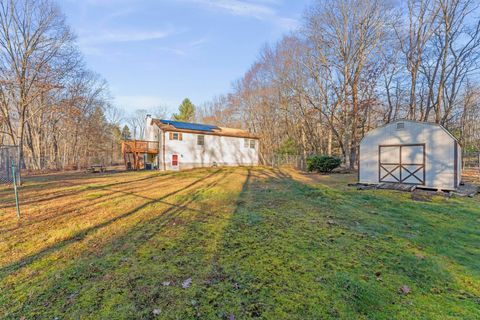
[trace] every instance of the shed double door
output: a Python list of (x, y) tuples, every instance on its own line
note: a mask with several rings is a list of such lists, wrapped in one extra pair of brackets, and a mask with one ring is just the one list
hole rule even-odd
[(425, 144), (405, 144), (403, 145), (383, 145), (379, 146), (379, 182), (388, 182), (409, 184), (418, 185), (425, 185)]

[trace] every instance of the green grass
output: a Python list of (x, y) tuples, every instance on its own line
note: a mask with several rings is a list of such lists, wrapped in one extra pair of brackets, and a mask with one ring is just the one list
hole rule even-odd
[[(378, 190), (361, 191), (345, 186), (353, 178), (348, 175), (303, 175), (292, 170), (274, 170), (266, 168), (224, 168), (172, 173), (124, 173), (108, 175), (57, 176), (28, 179), (22, 191), (25, 219), (18, 224), (15, 219), (11, 196), (7, 190), (0, 190), (0, 314), (5, 319), (150, 319), (435, 319), (480, 319), (480, 200), (435, 197), (432, 202), (414, 202), (408, 193)], [(409, 286), (409, 294), (399, 292), (402, 286)], [(189, 279), (192, 284), (184, 289), (181, 284)]]

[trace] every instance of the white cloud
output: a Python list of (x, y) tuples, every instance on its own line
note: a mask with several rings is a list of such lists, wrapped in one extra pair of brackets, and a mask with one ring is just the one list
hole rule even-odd
[(123, 108), (127, 111), (131, 111), (137, 109), (150, 109), (155, 108), (161, 106), (169, 105), (173, 105), (172, 101), (167, 101), (160, 96), (146, 95), (115, 95), (115, 101), (116, 105)]
[(269, 21), (284, 29), (293, 29), (298, 27), (299, 22), (292, 18), (288, 18), (280, 16), (274, 7), (280, 3), (279, 0), (258, 0), (254, 1), (236, 0), (182, 0), (185, 2), (195, 3), (209, 8), (223, 11), (233, 15), (253, 18), (264, 21)]
[[(111, 44), (127, 43), (158, 40), (166, 38), (174, 34), (180, 33), (182, 31), (176, 31), (172, 28), (167, 28), (163, 30), (125, 30), (121, 29), (99, 28), (99, 30), (95, 30), (91, 29), (87, 30), (78, 30), (78, 44), (84, 54), (100, 56), (105, 55), (102, 45)], [(114, 55), (115, 51), (109, 50), (108, 55)]]
[(180, 44), (176, 46), (168, 46), (170, 47), (162, 46), (157, 48), (158, 50), (163, 51), (170, 52), (179, 56), (186, 56), (193, 51), (200, 48), (209, 41), (205, 38), (199, 38), (201, 39), (194, 40), (184, 44)]
[(193, 0), (193, 1), (206, 6), (223, 10), (235, 15), (251, 17), (262, 19), (265, 17), (274, 15), (275, 11), (271, 7), (261, 4), (253, 3), (244, 1), (236, 0), (217, 0), (213, 1), (207, 0)]
[(299, 28), (300, 26), (300, 21), (296, 19), (292, 18), (279, 18), (275, 20), (275, 22), (276, 24), (283, 29), (288, 30), (294, 30)]
[(169, 36), (174, 33), (172, 30), (128, 30), (129, 31), (121, 30), (114, 30), (105, 29), (85, 34), (80, 33), (79, 38), (81, 44), (94, 44), (111, 43), (130, 42), (134, 42), (152, 40), (161, 39)]

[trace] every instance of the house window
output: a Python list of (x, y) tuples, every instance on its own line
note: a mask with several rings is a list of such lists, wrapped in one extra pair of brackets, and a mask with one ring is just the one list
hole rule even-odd
[(403, 122), (399, 122), (398, 124), (397, 122), (396, 129), (399, 130), (403, 130), (405, 127)]
[(245, 138), (244, 141), (244, 148), (248, 148), (249, 146), (249, 139)]
[(197, 145), (202, 146), (204, 146), (205, 142), (205, 136), (203, 135), (197, 135)]
[(250, 147), (251, 149), (255, 149), (255, 140), (250, 140)]
[(182, 133), (174, 132), (170, 132), (169, 136), (170, 138), (170, 140), (177, 140), (181, 141), (182, 139)]

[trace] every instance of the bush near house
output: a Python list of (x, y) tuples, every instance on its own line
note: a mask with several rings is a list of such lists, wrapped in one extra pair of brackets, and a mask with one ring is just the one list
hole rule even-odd
[(314, 155), (316, 156), (312, 156), (307, 159), (307, 167), (308, 171), (314, 171), (324, 173), (328, 173), (337, 168), (341, 165), (341, 161), (339, 158), (331, 156), (319, 155)]

